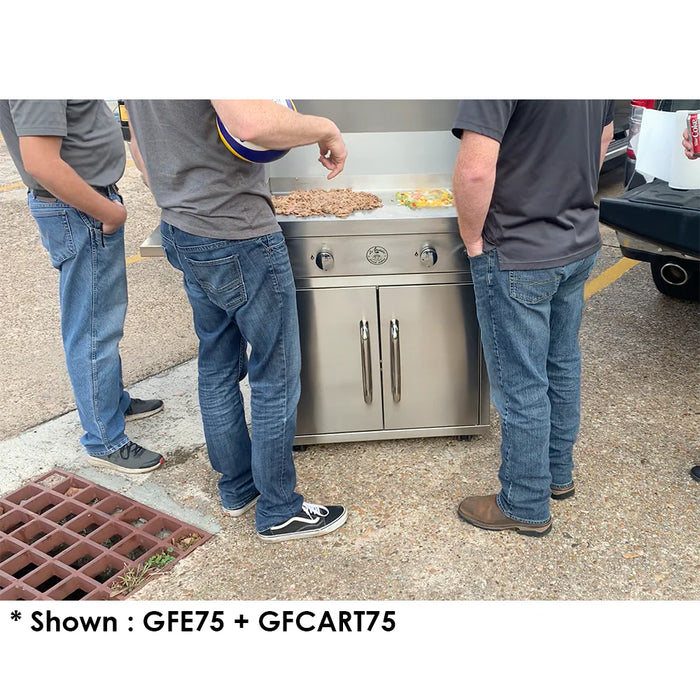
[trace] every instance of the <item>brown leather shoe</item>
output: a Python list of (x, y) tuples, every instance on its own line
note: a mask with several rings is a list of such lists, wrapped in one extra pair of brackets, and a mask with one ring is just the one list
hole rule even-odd
[(557, 500), (562, 500), (566, 499), (575, 495), (575, 488), (573, 484), (567, 488), (563, 488), (550, 487), (551, 491), (551, 498)]
[(496, 502), (496, 495), (469, 497), (463, 500), (458, 509), (458, 515), (463, 519), (473, 525), (482, 529), (499, 531), (504, 530), (514, 530), (520, 534), (539, 537), (549, 533), (552, 526), (551, 517), (545, 524), (530, 524), (512, 519), (503, 514)]

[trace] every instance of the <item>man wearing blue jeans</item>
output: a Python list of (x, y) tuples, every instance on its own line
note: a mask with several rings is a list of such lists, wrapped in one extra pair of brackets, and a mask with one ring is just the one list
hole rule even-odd
[[(199, 339), (198, 392), (208, 454), (214, 470), (221, 474), (219, 488), (224, 513), (236, 518), (257, 504), (255, 518), (258, 536), (268, 542), (319, 536), (338, 529), (348, 519), (345, 507), (310, 504), (295, 492), (296, 476), (292, 454), (299, 394), (301, 361), (295, 287), (285, 241), (275, 217), (263, 165), (242, 160), (231, 153), (219, 137), (216, 124), (217, 114), (230, 133), (261, 146), (281, 150), (307, 144), (318, 144), (321, 164), (330, 170), (329, 179), (342, 171), (347, 154), (338, 127), (328, 119), (297, 113), (272, 101), (126, 100), (132, 133), (132, 152), (162, 212), (161, 230), (163, 247), (171, 264), (183, 273), (184, 286), (193, 310), (194, 327)], [(251, 430), (248, 434), (239, 382), (248, 373), (251, 392)], [(245, 350), (250, 345), (250, 361)]]
[(462, 102), (452, 132), (461, 140), (453, 182), (460, 232), (469, 256), (483, 346), (493, 401), (501, 418), (501, 491), (495, 495), (467, 497), (459, 506), (458, 515), (471, 524), (487, 530), (513, 530), (523, 535), (542, 536), (551, 531), (550, 500), (574, 496), (573, 452), (580, 421), (581, 360), (578, 339), (584, 300), (584, 287), (601, 245), (595, 199), (600, 168), (613, 132), (613, 101), (486, 100)]
[(0, 100), (0, 128), (16, 167), (28, 189), (28, 204), (52, 264), (59, 272), (59, 293), (62, 335), (68, 372), (84, 434), (81, 439), (92, 463), (126, 473), (147, 473), (162, 465), (163, 457), (130, 441), (125, 432), (125, 421), (150, 416), (163, 409), (163, 401), (132, 399), (123, 387), (119, 342), (122, 336), (127, 304), (127, 287), (124, 246), (124, 226), (126, 212), (116, 186), (124, 171), (125, 153), (120, 130), (106, 102), (92, 100)]

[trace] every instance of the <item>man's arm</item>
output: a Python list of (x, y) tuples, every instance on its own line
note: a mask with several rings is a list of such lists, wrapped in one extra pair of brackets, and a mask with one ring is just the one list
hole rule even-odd
[(141, 153), (135, 136), (132, 131), (130, 140), (128, 143), (130, 152), (137, 168), (140, 172), (144, 183), (150, 188), (147, 174)]
[(126, 210), (123, 205), (99, 194), (70, 167), (60, 156), (62, 138), (54, 136), (19, 136), (20, 151), (24, 168), (29, 174), (56, 197), (77, 209), (84, 212), (103, 223), (103, 232), (107, 234), (112, 233), (121, 227), (126, 219)]
[(614, 122), (610, 122), (609, 124), (604, 127), (601, 138), (601, 147), (600, 158), (599, 171), (601, 170), (603, 165), (607, 150), (613, 138), (614, 132)]
[(462, 135), (453, 178), (453, 188), (460, 232), (469, 256), (474, 257), (483, 252), (483, 228), (493, 194), (500, 143), (495, 139), (465, 130)]
[(323, 117), (301, 114), (270, 100), (211, 100), (219, 117), (230, 132), (240, 139), (271, 149), (287, 149), (317, 143), (320, 151), (319, 162), (330, 171), (328, 179), (335, 177), (343, 170), (347, 154), (346, 148), (339, 130), (333, 121)]

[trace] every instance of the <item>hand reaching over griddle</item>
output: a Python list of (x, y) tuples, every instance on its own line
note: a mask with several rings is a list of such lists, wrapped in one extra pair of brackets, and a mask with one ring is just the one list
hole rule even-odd
[(328, 139), (324, 139), (318, 142), (320, 153), (319, 162), (326, 168), (331, 171), (328, 175), (326, 179), (332, 179), (342, 172), (347, 155), (346, 147), (339, 130)]
[(218, 116), (231, 134), (235, 134), (240, 139), (251, 142), (268, 149), (279, 149), (284, 150), (317, 143), (320, 153), (319, 162), (330, 171), (328, 179), (334, 178), (342, 172), (347, 155), (346, 147), (338, 127), (333, 121), (325, 117), (303, 114), (276, 103), (274, 100), (211, 100)]

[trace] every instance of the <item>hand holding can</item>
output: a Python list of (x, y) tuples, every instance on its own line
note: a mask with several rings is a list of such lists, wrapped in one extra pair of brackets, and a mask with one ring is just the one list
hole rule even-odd
[(686, 156), (690, 159), (695, 159), (700, 158), (700, 116), (698, 112), (694, 113), (690, 112), (687, 117), (687, 128), (683, 133), (683, 145)]

